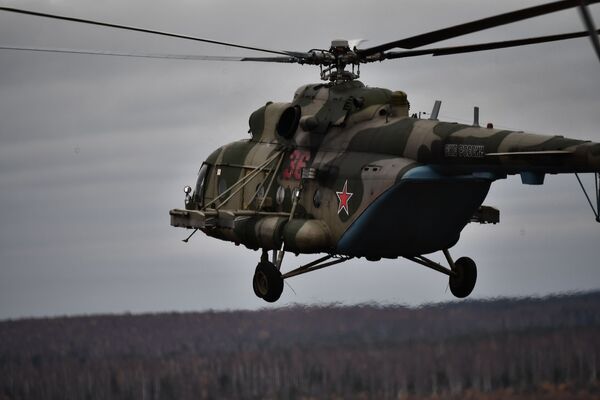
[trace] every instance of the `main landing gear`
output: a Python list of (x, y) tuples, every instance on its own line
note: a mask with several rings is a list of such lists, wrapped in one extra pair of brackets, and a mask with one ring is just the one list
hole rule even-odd
[[(349, 260), (350, 257), (328, 255), (284, 274), (281, 273), (277, 265), (281, 265), (282, 255), (274, 250), (273, 262), (269, 261), (268, 252), (264, 249), (261, 258), (256, 268), (253, 279), (253, 289), (256, 296), (268, 302), (274, 302), (279, 299), (283, 291), (284, 279), (299, 275)], [(462, 257), (453, 262), (448, 250), (442, 250), (450, 268), (446, 267), (424, 256), (404, 256), (409, 260), (437, 271), (449, 276), (449, 287), (452, 294), (458, 298), (464, 298), (470, 295), (474, 288), (477, 278), (477, 270), (475, 262), (470, 257)]]
[(448, 250), (442, 250), (450, 267), (448, 268), (423, 256), (416, 256), (404, 257), (410, 260), (417, 263), (440, 272), (449, 276), (449, 287), (452, 294), (458, 298), (465, 298), (471, 293), (475, 286), (477, 275), (477, 270), (475, 262), (470, 257), (461, 257), (454, 262), (449, 254)]

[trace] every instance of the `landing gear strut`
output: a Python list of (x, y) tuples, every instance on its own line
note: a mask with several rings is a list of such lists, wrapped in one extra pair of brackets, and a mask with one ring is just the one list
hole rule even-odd
[(477, 278), (477, 270), (475, 262), (470, 257), (462, 257), (454, 262), (449, 254), (448, 250), (442, 250), (449, 264), (450, 268), (445, 267), (440, 264), (429, 259), (424, 256), (414, 256), (404, 257), (419, 264), (435, 270), (449, 276), (449, 287), (452, 294), (458, 298), (465, 298), (471, 293), (475, 286)]
[[(253, 279), (253, 289), (256, 296), (268, 302), (274, 302), (279, 299), (283, 291), (284, 279), (299, 275), (344, 262), (352, 258), (347, 256), (328, 255), (286, 273), (282, 274), (277, 266), (281, 262), (283, 250), (274, 251), (273, 262), (269, 261), (267, 250), (263, 250), (261, 259), (256, 268)], [(474, 288), (477, 278), (477, 270), (475, 262), (470, 257), (462, 257), (453, 262), (448, 250), (442, 250), (450, 267), (446, 267), (422, 255), (414, 256), (405, 256), (405, 258), (449, 276), (449, 287), (452, 294), (458, 298), (464, 298), (470, 295)]]

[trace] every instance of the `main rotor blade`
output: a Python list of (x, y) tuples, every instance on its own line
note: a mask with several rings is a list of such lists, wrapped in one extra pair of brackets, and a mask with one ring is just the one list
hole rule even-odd
[[(537, 37), (519, 39), (468, 45), (447, 47), (439, 48), (410, 50), (398, 52), (388, 52), (383, 54), (382, 59), (392, 59), (412, 57), (424, 55), (430, 55), (437, 56), (457, 54), (474, 52), (513, 47), (542, 43), (558, 41), (588, 36), (590, 34), (586, 31), (577, 32)], [(596, 32), (600, 33), (600, 30)]]
[(579, 7), (580, 14), (588, 31), (590, 39), (597, 55), (600, 61), (600, 41), (598, 35), (598, 31), (596, 30), (594, 22), (590, 12), (589, 11), (586, 0), (580, 0), (580, 9)]
[(64, 16), (37, 12), (9, 7), (0, 7), (0, 11), (5, 11), (54, 19), (80, 23), (107, 27), (126, 30), (141, 32), (195, 41), (213, 44), (250, 50), (284, 55), (288, 56), (293, 54), (293, 52), (278, 51), (254, 47), (219, 41), (172, 33), (124, 25), (115, 24), (98, 21), (84, 19)]
[(134, 53), (117, 52), (98, 50), (83, 50), (75, 49), (53, 48), (22, 47), (8, 46), (0, 46), (0, 49), (9, 50), (43, 52), (77, 54), (98, 55), (126, 57), (147, 58), (170, 59), (205, 61), (244, 61), (267, 62), (292, 63), (297, 62), (297, 58), (291, 57), (246, 57), (224, 56), (191, 55), (169, 54)]
[[(499, 26), (555, 12), (579, 6), (581, 0), (562, 0), (554, 2), (510, 12), (469, 22), (438, 30), (391, 42), (359, 51), (359, 56), (364, 57), (388, 50), (394, 48), (401, 48), (412, 49), (444, 40), (480, 31)], [(589, 0), (588, 4), (598, 3), (600, 0)]]

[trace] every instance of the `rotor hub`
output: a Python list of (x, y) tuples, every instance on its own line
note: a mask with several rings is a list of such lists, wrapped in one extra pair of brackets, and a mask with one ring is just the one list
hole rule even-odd
[[(336, 82), (351, 81), (359, 78), (360, 74), (360, 59), (354, 49), (350, 49), (348, 41), (343, 39), (331, 40), (331, 45), (329, 50), (319, 50), (319, 54), (316, 58), (317, 62), (321, 69), (321, 79), (327, 81)], [(352, 70), (345, 70), (350, 65)]]

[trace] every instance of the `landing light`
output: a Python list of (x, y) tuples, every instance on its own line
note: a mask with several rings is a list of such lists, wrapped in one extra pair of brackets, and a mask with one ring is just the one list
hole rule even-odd
[(190, 193), (192, 192), (192, 188), (191, 187), (186, 185), (183, 190), (185, 194), (185, 202), (186, 206), (190, 204), (191, 200), (191, 198)]

